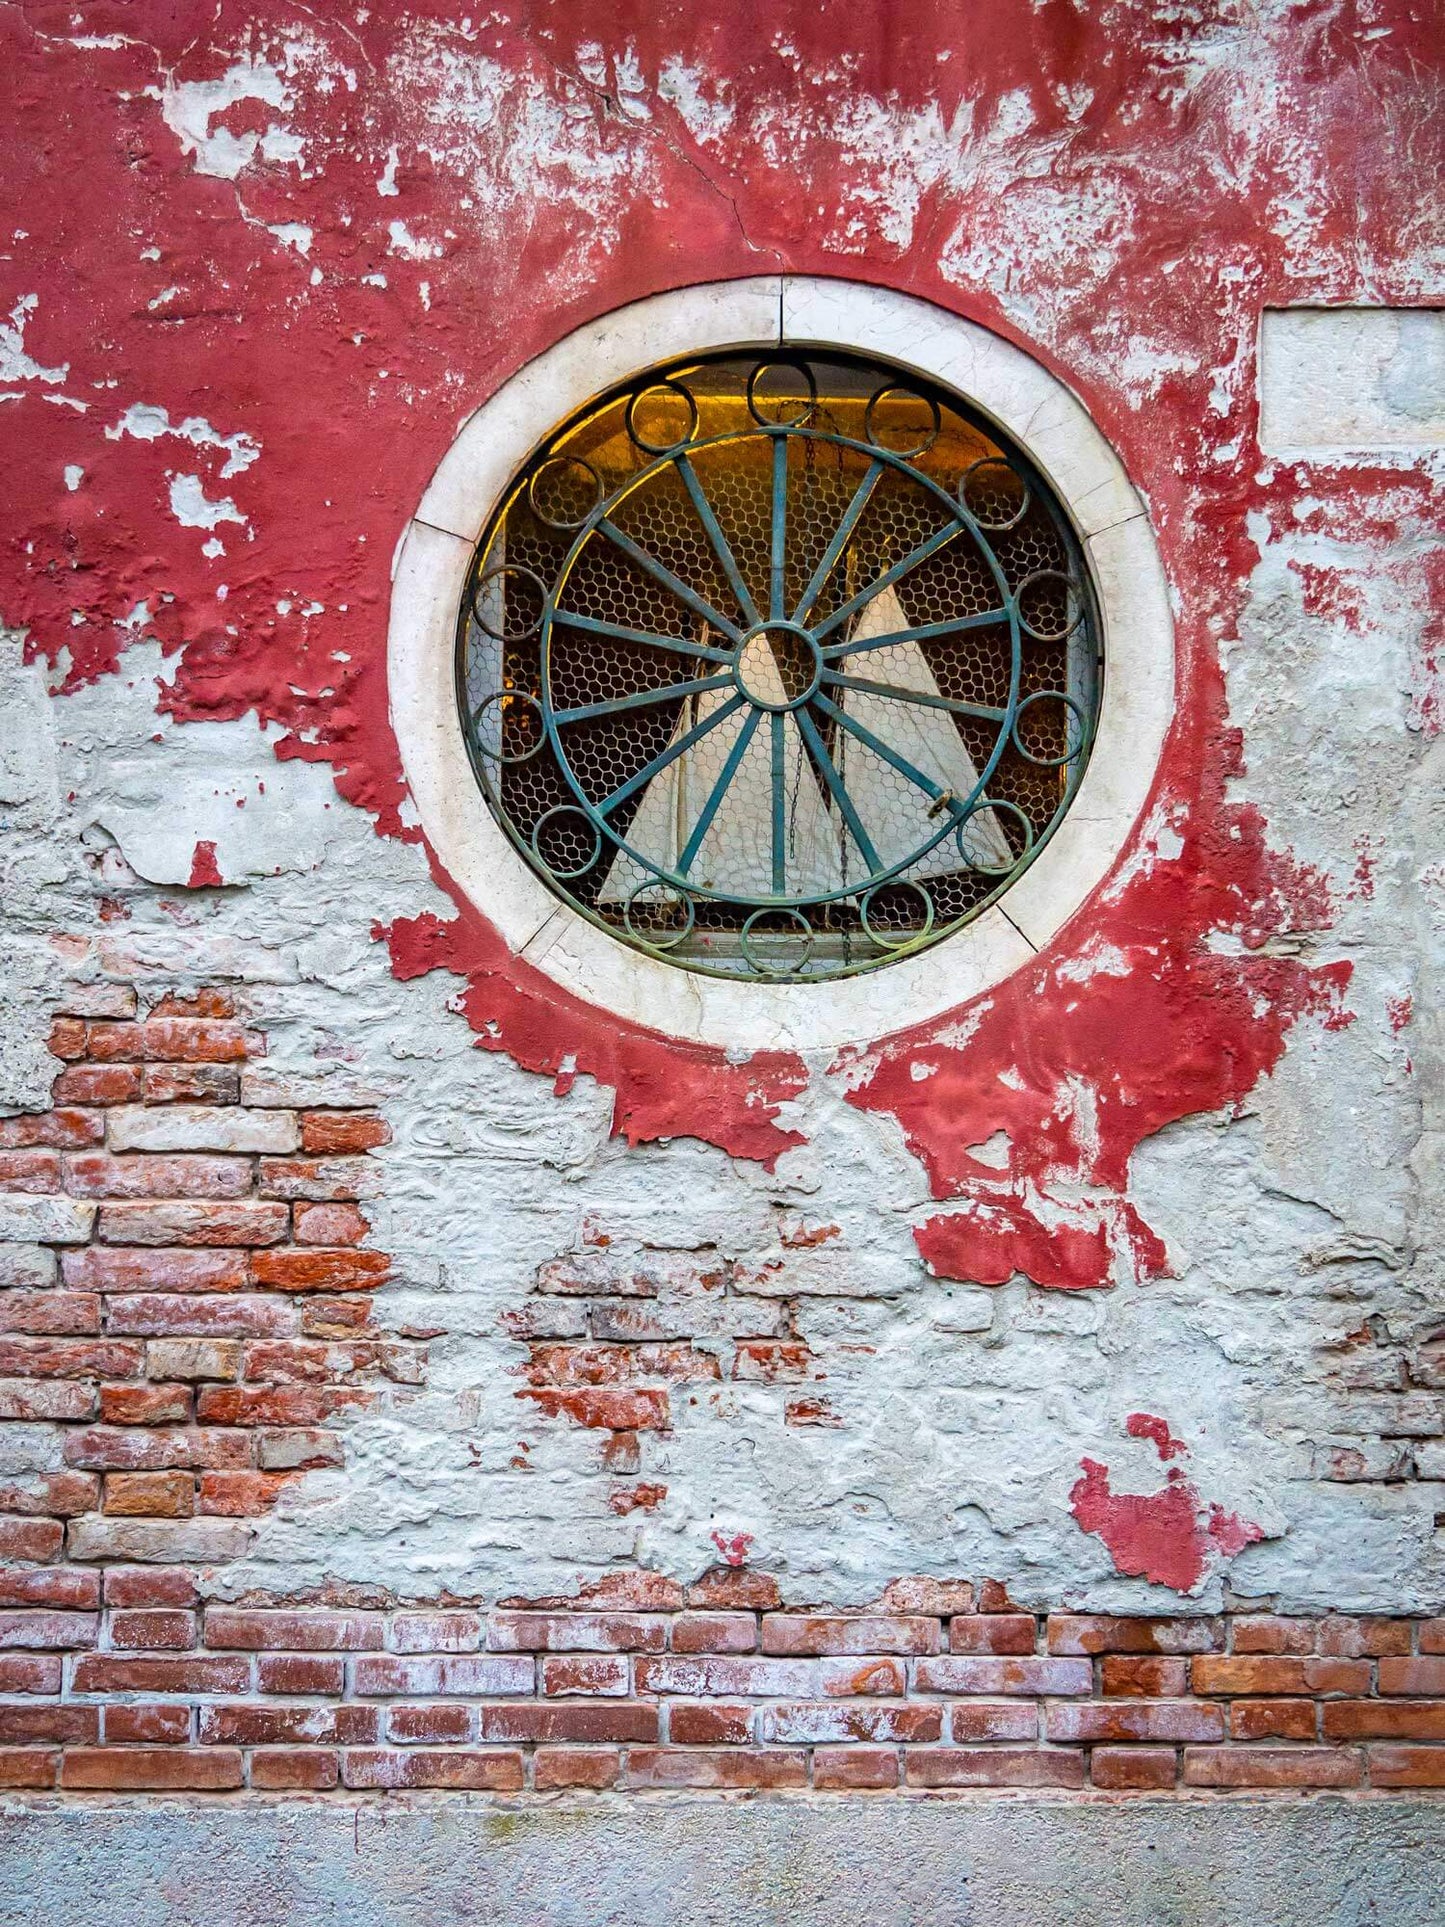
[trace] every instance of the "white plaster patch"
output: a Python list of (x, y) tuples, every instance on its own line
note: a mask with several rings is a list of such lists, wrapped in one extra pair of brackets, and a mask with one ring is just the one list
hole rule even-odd
[(68, 362), (52, 368), (43, 366), (26, 352), (24, 338), (27, 324), (38, 305), (38, 295), (33, 293), (19, 297), (5, 322), (0, 320), (0, 382), (37, 380), (50, 385), (65, 380), (69, 371)]
[(179, 474), (169, 477), (169, 501), (172, 512), (182, 526), (213, 530), (220, 522), (227, 521), (245, 524), (248, 518), (239, 511), (231, 497), (214, 500), (206, 498), (199, 476)]
[(222, 480), (244, 472), (257, 460), (261, 452), (260, 444), (243, 432), (223, 436), (202, 417), (189, 417), (173, 425), (165, 408), (146, 404), (133, 404), (105, 434), (108, 440), (118, 440), (126, 436), (149, 442), (171, 436), (186, 441), (197, 447), (209, 447), (226, 451), (226, 460), (219, 473)]
[(1445, 309), (1344, 307), (1265, 310), (1260, 337), (1261, 446), (1278, 455), (1436, 447), (1445, 442)]

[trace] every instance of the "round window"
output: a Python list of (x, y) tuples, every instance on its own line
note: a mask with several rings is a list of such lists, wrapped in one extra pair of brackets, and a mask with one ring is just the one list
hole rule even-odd
[(1103, 689), (1100, 627), (1084, 555), (1061, 506), (1022, 451), (953, 393), (877, 361), (831, 351), (780, 358), (734, 352), (668, 364), (591, 405), (545, 440), (507, 491), (475, 549), (458, 620), (457, 693), (472, 766), (492, 814), (554, 894), (625, 943), (687, 969), (736, 978), (815, 980), (879, 968), (951, 933), (997, 899), (1039, 852), (1070, 805), (1089, 755)]

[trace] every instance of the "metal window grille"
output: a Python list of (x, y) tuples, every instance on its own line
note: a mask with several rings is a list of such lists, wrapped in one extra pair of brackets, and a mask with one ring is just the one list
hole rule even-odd
[(458, 626), (458, 700), (474, 770), (489, 807), (523, 856), (558, 896), (629, 945), (688, 969), (734, 977), (815, 980), (880, 967), (945, 937), (999, 897), (1053, 833), (1079, 784), (1097, 722), (1103, 668), (1097, 611), (1079, 545), (1057, 500), (1026, 456), (955, 395), (874, 361), (833, 354), (783, 358), (730, 354), (670, 365), (585, 410), (538, 449), (482, 535), (467, 582)]

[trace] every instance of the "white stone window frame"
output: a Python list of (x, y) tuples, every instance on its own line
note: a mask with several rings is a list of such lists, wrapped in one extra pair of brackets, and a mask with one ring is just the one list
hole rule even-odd
[[(1174, 707), (1174, 634), (1166, 579), (1147, 513), (1117, 457), (1071, 389), (1021, 349), (940, 307), (885, 288), (829, 278), (774, 276), (698, 285), (640, 300), (584, 325), (522, 367), (463, 423), (401, 538), (393, 573), (388, 659), (391, 716), (417, 817), (441, 865), (517, 954), (585, 1003), (658, 1033), (740, 1054), (763, 1049), (820, 1050), (876, 1039), (942, 1016), (998, 984), (1048, 944), (1102, 883), (1126, 848), (1148, 799)], [(1071, 518), (1092, 574), (1101, 619), (1104, 660), (1102, 706), (1090, 759), (1072, 804), (1046, 846), (997, 903), (942, 942), (879, 970), (814, 984), (709, 977), (644, 955), (577, 913), (550, 892), (494, 820), (470, 767), (456, 702), (456, 623), (469, 563), (494, 511), (539, 444), (582, 408), (661, 363), (713, 351), (782, 348), (872, 354), (956, 391), (1029, 453)]]

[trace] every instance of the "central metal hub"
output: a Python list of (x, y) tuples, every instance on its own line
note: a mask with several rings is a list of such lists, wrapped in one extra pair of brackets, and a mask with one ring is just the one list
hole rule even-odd
[(798, 624), (776, 619), (759, 625), (744, 636), (735, 655), (733, 674), (740, 692), (757, 707), (774, 713), (798, 708), (814, 695), (819, 685), (822, 663), (820, 650), (810, 631)]

